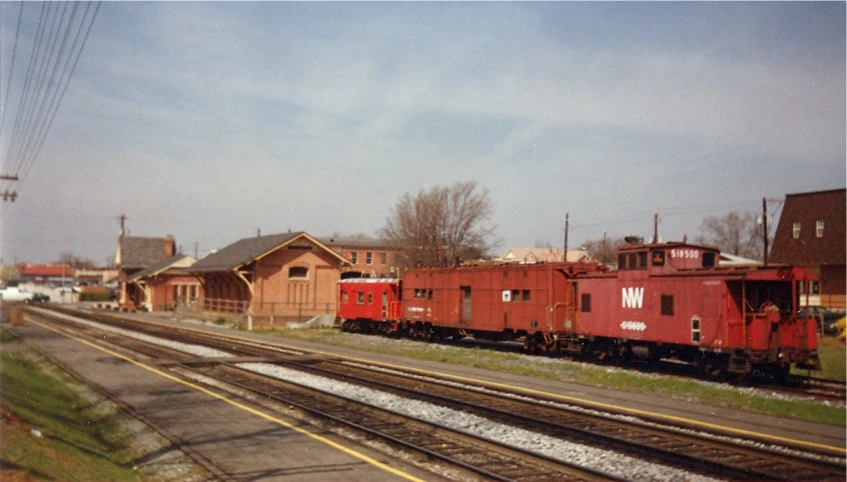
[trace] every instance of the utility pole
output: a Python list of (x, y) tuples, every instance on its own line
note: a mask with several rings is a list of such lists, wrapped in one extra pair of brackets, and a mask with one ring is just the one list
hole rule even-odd
[(657, 243), (658, 241), (658, 213), (654, 213), (654, 226), (653, 243)]
[(569, 213), (566, 213), (564, 233), (564, 248), (563, 261), (567, 262), (568, 242), (568, 231), (569, 217)]
[(768, 262), (768, 229), (767, 206), (767, 199), (763, 197), (763, 222), (762, 220), (763, 228), (764, 250), (763, 261), (763, 265), (767, 268)]

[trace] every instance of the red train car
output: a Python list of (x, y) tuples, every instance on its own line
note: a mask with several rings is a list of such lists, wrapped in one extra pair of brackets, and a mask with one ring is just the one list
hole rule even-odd
[(571, 300), (568, 279), (583, 273), (608, 271), (604, 266), (592, 263), (562, 263), (488, 265), (441, 269), (413, 269), (404, 273), (402, 281), (402, 321), (399, 328), (410, 335), (430, 339), (466, 336), (496, 340), (525, 340), (533, 350), (537, 345), (553, 343), (554, 334), (562, 323)]
[(630, 245), (619, 251), (619, 271), (599, 275), (589, 274), (570, 280), (577, 299), (570, 317), (574, 322), (559, 332), (559, 340), (566, 340), (570, 348), (601, 358), (634, 356), (651, 359), (672, 358), (699, 363), (709, 372), (747, 373), (756, 370), (785, 375), (793, 362), (796, 366), (820, 368), (817, 352), (816, 326), (813, 320), (797, 317), (802, 301), (802, 286), (816, 279), (807, 269), (795, 267), (768, 267), (718, 268), (719, 251), (715, 248), (679, 243)]
[(817, 278), (802, 267), (769, 267), (719, 268), (719, 252), (716, 248), (680, 243), (626, 245), (619, 253), (619, 270), (613, 271), (597, 263), (565, 263), (509, 264), (407, 270), (401, 280), (345, 280), (341, 282), (339, 313), (344, 329), (432, 339), (469, 336), (494, 340), (521, 340), (531, 352), (543, 349), (603, 359), (642, 358), (652, 360), (671, 358), (699, 364), (709, 373), (748, 373), (762, 370), (782, 377), (791, 366), (819, 368), (815, 321), (797, 316), (803, 302), (800, 293), (808, 293), (807, 284)]
[(378, 331), (389, 332), (396, 327), (392, 325), (397, 321), (400, 313), (399, 290), (399, 280), (392, 278), (351, 278), (338, 281), (337, 312), (338, 318), (342, 320), (342, 329), (349, 331)]

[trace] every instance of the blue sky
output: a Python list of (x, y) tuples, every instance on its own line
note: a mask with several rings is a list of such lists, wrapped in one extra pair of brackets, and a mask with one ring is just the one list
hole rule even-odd
[[(490, 192), (503, 253), (510, 246), (533, 246), (538, 240), (561, 246), (565, 213), (570, 215), (569, 246), (600, 237), (652, 233), (653, 212), (659, 212), (661, 236), (672, 241), (695, 236), (704, 216), (760, 210), (762, 197), (845, 187), (845, 2), (661, 3), (494, 2), (488, 3), (104, 2), (46, 142), (24, 182), (2, 186), (19, 192), (15, 203), (0, 203), (0, 253), (5, 261), (55, 261), (64, 250), (104, 263), (114, 255), (121, 213), (126, 215), (131, 236), (174, 236), (187, 254), (225, 246), (243, 237), (300, 229), (315, 235), (376, 233), (402, 194), (473, 179)], [(3, 2), (0, 77), (4, 94), (11, 87), (7, 115), (14, 110), (23, 79), (8, 81), (19, 3)], [(29, 54), (40, 3), (25, 3), (17, 55)], [(0, 134), (0, 156), (6, 156), (10, 126)], [(18, 58), (14, 76), (26, 71)]]

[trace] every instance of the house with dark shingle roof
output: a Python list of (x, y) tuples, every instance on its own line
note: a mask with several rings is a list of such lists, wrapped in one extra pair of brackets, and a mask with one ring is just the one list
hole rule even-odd
[(275, 321), (303, 321), (318, 315), (331, 315), (335, 313), (337, 284), (342, 268), (351, 264), (335, 251), (304, 232), (294, 232), (241, 239), (195, 263), (187, 271), (201, 278), (204, 291), (202, 308), (205, 312), (226, 315), (246, 315), (253, 325), (268, 324), (272, 326)]
[(147, 301), (143, 290), (138, 289), (138, 285), (125, 282), (130, 276), (176, 255), (176, 246), (174, 237), (169, 234), (163, 238), (119, 236), (115, 260), (116, 267), (119, 271), (119, 294), (118, 299), (121, 306), (126, 309), (134, 309), (142, 307)]
[(845, 311), (847, 299), (847, 271), (845, 263), (847, 247), (845, 236), (847, 221), (846, 213), (847, 189), (832, 190), (791, 194), (787, 195), (774, 238), (768, 262), (776, 263), (808, 266), (812, 272), (819, 276), (821, 282), (813, 284), (809, 294), (809, 304), (822, 306), (838, 311)]

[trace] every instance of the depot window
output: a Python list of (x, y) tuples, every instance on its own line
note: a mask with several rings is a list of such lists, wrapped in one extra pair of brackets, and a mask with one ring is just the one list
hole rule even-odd
[(365, 261), (366, 265), (372, 265), (373, 263), (373, 257), (372, 252), (366, 252), (366, 257)]
[(304, 280), (308, 278), (308, 268), (304, 267), (289, 267), (289, 280)]
[(351, 252), (351, 261), (353, 265), (357, 265), (358, 263), (358, 252)]
[(823, 237), (824, 227), (824, 220), (817, 220), (816, 223), (816, 237), (820, 238)]
[(801, 226), (801, 222), (797, 221), (796, 220), (793, 224), (792, 233), (794, 239), (798, 239), (800, 234)]
[(382, 265), (388, 264), (387, 263), (387, 253), (383, 252), (381, 253), (380, 254), (380, 261)]

